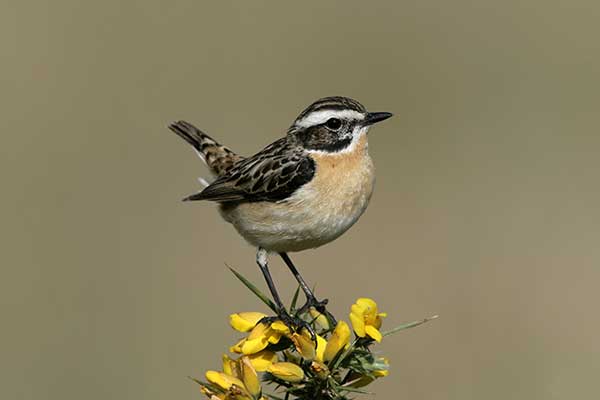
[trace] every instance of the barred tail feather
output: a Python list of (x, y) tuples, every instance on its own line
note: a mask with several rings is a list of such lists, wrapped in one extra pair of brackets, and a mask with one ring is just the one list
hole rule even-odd
[(178, 121), (169, 125), (169, 128), (175, 133), (191, 145), (213, 173), (217, 176), (222, 176), (232, 168), (234, 164), (243, 159), (243, 157), (236, 154), (228, 148), (220, 144), (190, 123), (185, 121)]

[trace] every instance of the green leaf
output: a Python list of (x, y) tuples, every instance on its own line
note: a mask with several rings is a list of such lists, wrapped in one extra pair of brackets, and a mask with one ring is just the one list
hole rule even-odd
[(355, 348), (358, 342), (358, 339), (355, 339), (346, 350), (340, 350), (340, 352), (331, 360), (330, 365), (330, 369), (333, 370), (337, 369), (345, 359), (355, 351)]
[(236, 277), (249, 289), (262, 301), (270, 308), (275, 312), (277, 312), (277, 308), (273, 301), (272, 301), (253, 284), (243, 276), (234, 269), (228, 265), (227, 266)]
[(210, 386), (210, 384), (204, 382), (190, 376), (188, 376), (189, 379), (195, 382), (200, 385), (205, 386)]
[(283, 398), (270, 394), (264, 393), (264, 395), (274, 400), (284, 400)]
[(214, 385), (197, 379), (190, 376), (188, 376), (188, 378), (196, 383), (209, 389), (217, 393), (222, 393), (222, 389)]
[(370, 392), (360, 389), (347, 386), (343, 386), (339, 387), (339, 390), (342, 391), (357, 393), (373, 395), (375, 394), (372, 392)]
[(418, 326), (437, 318), (438, 318), (438, 314), (421, 320), (414, 321), (400, 325), (388, 331), (382, 333), (382, 336), (388, 336), (395, 333), (400, 331)]
[(299, 296), (300, 286), (298, 286), (293, 296), (290, 307), (290, 313), (294, 313), (296, 307), (298, 296)]

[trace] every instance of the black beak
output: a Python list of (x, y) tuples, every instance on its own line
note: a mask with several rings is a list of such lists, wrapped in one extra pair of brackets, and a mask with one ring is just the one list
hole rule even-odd
[(388, 112), (371, 112), (367, 113), (366, 117), (362, 122), (363, 126), (368, 126), (384, 120), (389, 118), (393, 116), (393, 114)]

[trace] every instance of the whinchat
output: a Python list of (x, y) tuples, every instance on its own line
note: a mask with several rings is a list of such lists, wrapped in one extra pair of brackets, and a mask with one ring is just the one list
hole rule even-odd
[(223, 218), (232, 225), (245, 240), (257, 248), (257, 261), (278, 309), (278, 316), (289, 318), (270, 276), (267, 257), (269, 253), (278, 253), (292, 272), (306, 296), (307, 302), (301, 309), (312, 307), (330, 315), (325, 309), (326, 300), (319, 302), (298, 272), (287, 253), (319, 247), (336, 239), (350, 228), (364, 212), (373, 192), (375, 179), (373, 162), (368, 152), (368, 133), (371, 126), (392, 116), (389, 112), (369, 112), (358, 101), (345, 97), (328, 97), (317, 100), (300, 113), (284, 136), (249, 158), (241, 156), (222, 145), (188, 122), (180, 121), (173, 123), (168, 127), (193, 147), (216, 178), (201, 191), (187, 197), (184, 201), (207, 200), (219, 203), (219, 210)]

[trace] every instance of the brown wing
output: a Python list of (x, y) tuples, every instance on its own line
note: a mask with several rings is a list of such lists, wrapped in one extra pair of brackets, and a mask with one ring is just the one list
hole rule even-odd
[(207, 200), (219, 202), (232, 202), (279, 201), (288, 197), (300, 187), (312, 179), (315, 172), (315, 164), (312, 158), (303, 152), (288, 145), (286, 138), (282, 138), (267, 147), (255, 155), (237, 163), (224, 175), (220, 177), (199, 193), (189, 196), (183, 200)]

